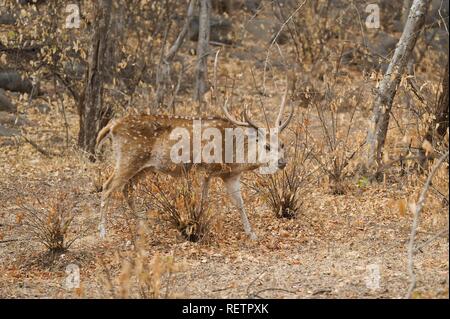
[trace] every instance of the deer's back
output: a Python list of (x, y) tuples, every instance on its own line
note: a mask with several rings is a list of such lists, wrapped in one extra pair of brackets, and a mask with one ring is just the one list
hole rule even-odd
[[(226, 128), (234, 128), (235, 126), (227, 120), (219, 117), (197, 118), (166, 116), (144, 115), (130, 115), (115, 121), (111, 127), (111, 134), (113, 147), (116, 159), (116, 165), (126, 165), (137, 170), (149, 167), (157, 171), (174, 175), (179, 175), (185, 170), (189, 170), (194, 169), (203, 171), (210, 175), (222, 175), (231, 174), (251, 169), (257, 168), (257, 165), (230, 163), (225, 163), (225, 159), (222, 155), (222, 161), (219, 163), (193, 163), (193, 146), (191, 140), (190, 147), (190, 163), (175, 163), (171, 157), (171, 149), (179, 140), (170, 137), (173, 130), (179, 128), (186, 129), (189, 133), (190, 137), (193, 137), (193, 126), (194, 120), (201, 121), (202, 130), (209, 128), (214, 128), (218, 129), (223, 137)], [(208, 141), (201, 141), (202, 148)], [(222, 140), (222, 150), (224, 150), (224, 141)]]

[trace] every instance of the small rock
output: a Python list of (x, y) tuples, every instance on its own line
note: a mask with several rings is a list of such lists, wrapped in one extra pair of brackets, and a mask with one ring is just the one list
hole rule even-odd
[(0, 111), (4, 111), (8, 112), (15, 113), (17, 110), (16, 106), (10, 101), (8, 97), (4, 94), (5, 92), (4, 90), (0, 88)]
[(53, 144), (57, 144), (56, 145), (64, 143), (64, 139), (61, 137), (57, 136), (53, 136), (50, 138), (50, 142)]
[(16, 129), (12, 128), (8, 128), (1, 125), (0, 126), (0, 136), (4, 136), (8, 137), (18, 135), (20, 135), (20, 131)]
[(21, 125), (35, 126), (36, 124), (30, 121), (21, 115), (17, 116), (13, 114), (8, 114), (10, 113), (0, 111), (0, 124), (15, 126), (23, 126)]
[(39, 112), (43, 114), (47, 114), (49, 113), (51, 109), (50, 108), (47, 104), (42, 103), (42, 104), (37, 105), (36, 108)]
[(0, 148), (3, 147), (10, 146), (14, 146), (15, 144), (15, 143), (12, 139), (8, 139), (0, 143)]

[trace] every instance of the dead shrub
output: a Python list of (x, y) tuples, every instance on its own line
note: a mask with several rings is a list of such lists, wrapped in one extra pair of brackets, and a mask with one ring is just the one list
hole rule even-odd
[(103, 263), (103, 269), (104, 273), (103, 280), (103, 286), (107, 288), (112, 298), (141, 298), (145, 299), (168, 298), (170, 292), (169, 281), (167, 287), (163, 290), (162, 280), (165, 275), (170, 282), (170, 276), (177, 269), (172, 256), (162, 256), (155, 254), (152, 258), (135, 252), (133, 252), (127, 256), (123, 256), (119, 257), (120, 263), (120, 272), (113, 278), (106, 267)]
[[(145, 249), (146, 235), (145, 227), (141, 221), (137, 231), (138, 237), (134, 250), (127, 252), (121, 252), (117, 251), (115, 254), (115, 261), (111, 263), (99, 258), (99, 261), (102, 267), (102, 273), (100, 277), (102, 289), (108, 291), (112, 298), (141, 298), (146, 299), (167, 298), (171, 297), (172, 274), (180, 270), (180, 266), (176, 264), (173, 255), (162, 256), (157, 253), (150, 257)], [(113, 276), (111, 268), (115, 263), (117, 270)]]
[(145, 192), (151, 199), (147, 208), (150, 210), (157, 210), (163, 218), (169, 221), (180, 233), (185, 239), (192, 242), (196, 242), (202, 240), (208, 235), (212, 222), (212, 215), (207, 204), (207, 201), (201, 202), (201, 191), (199, 183), (200, 178), (200, 174), (184, 171), (182, 176), (176, 182), (172, 177), (155, 175), (154, 179), (150, 185), (144, 185)]
[[(350, 164), (360, 152), (365, 143), (365, 132), (364, 127), (355, 128), (355, 116), (358, 105), (360, 105), (363, 94), (354, 94), (350, 97), (346, 96), (346, 92), (341, 91), (337, 88), (333, 89), (330, 85), (323, 97), (311, 99), (318, 119), (319, 125), (312, 130), (311, 127), (306, 131), (314, 142), (315, 151), (312, 155), (323, 171), (328, 177), (332, 193), (336, 195), (343, 195), (346, 191), (345, 179), (350, 176), (353, 172), (350, 168)], [(342, 110), (348, 110), (348, 112), (342, 112)]]
[(60, 193), (53, 197), (47, 198), (45, 203), (38, 196), (34, 197), (34, 201), (21, 202), (18, 206), (19, 215), (23, 224), (32, 236), (34, 240), (44, 245), (50, 253), (61, 253), (66, 251), (82, 235), (80, 231), (74, 233), (79, 235), (73, 235), (71, 226), (77, 210), (73, 201), (71, 201), (67, 193)]
[(274, 174), (262, 175), (257, 175), (256, 184), (252, 189), (262, 192), (263, 198), (268, 205), (278, 218), (285, 218), (290, 219), (295, 218), (298, 214), (302, 204), (301, 200), (304, 187), (309, 178), (313, 172), (308, 172), (309, 168), (308, 164), (311, 159), (311, 149), (307, 148), (308, 141), (306, 135), (306, 140), (302, 141), (301, 138), (302, 127), (298, 126), (295, 131), (295, 136), (293, 144), (288, 149), (286, 156), (288, 159), (288, 164), (286, 168)]

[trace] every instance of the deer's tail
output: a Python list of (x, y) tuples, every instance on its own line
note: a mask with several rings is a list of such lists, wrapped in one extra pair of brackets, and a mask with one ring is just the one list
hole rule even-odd
[(110, 121), (105, 127), (100, 130), (96, 139), (96, 148), (98, 148), (101, 143), (108, 134), (109, 136), (109, 134), (114, 123), (114, 121)]

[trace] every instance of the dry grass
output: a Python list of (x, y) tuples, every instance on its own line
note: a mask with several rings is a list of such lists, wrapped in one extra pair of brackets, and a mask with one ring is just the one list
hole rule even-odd
[[(144, 196), (150, 199), (147, 209), (151, 211), (157, 211), (163, 219), (168, 220), (180, 233), (185, 239), (192, 242), (196, 242), (204, 239), (208, 236), (213, 220), (207, 200), (202, 202), (201, 197), (201, 191), (199, 183), (200, 178), (200, 174), (192, 172), (185, 171), (181, 178), (177, 179), (165, 176), (158, 176), (152, 181), (148, 181), (144, 186)], [(170, 179), (169, 183), (166, 179)]]
[(288, 144), (286, 158), (288, 158), (288, 164), (285, 169), (274, 174), (264, 175), (257, 175), (255, 184), (252, 188), (260, 193), (277, 218), (296, 218), (301, 208), (303, 198), (307, 190), (307, 185), (314, 170), (311, 164), (312, 156), (312, 151), (308, 146), (308, 139), (302, 140), (301, 133), (304, 129), (303, 125), (298, 125), (294, 130), (294, 137), (292, 143)]
[(100, 277), (100, 281), (101, 289), (105, 295), (114, 298), (141, 298), (145, 299), (166, 298), (173, 297), (170, 292), (172, 273), (180, 271), (180, 265), (175, 262), (173, 256), (162, 256), (157, 253), (150, 257), (145, 247), (145, 242), (147, 237), (144, 223), (141, 222), (138, 230), (138, 239), (135, 245), (131, 251), (124, 252), (116, 251), (113, 264), (118, 265), (120, 270), (115, 275), (111, 273), (111, 264), (107, 265), (103, 259), (98, 259), (102, 269)]
[[(84, 235), (84, 230), (81, 225), (74, 225), (73, 221), (76, 216), (80, 214), (80, 208), (76, 200), (76, 192), (66, 190), (56, 190), (50, 186), (39, 185), (36, 183), (26, 183), (26, 184), (6, 186), (4, 195), (7, 200), (0, 205), (15, 215), (15, 219), (17, 224), (24, 227), (28, 239), (35, 241), (44, 246), (50, 254), (61, 254), (67, 251), (75, 241), (79, 240)], [(20, 190), (20, 188), (27, 189), (27, 193)], [(16, 197), (17, 194), (23, 194), (19, 197)], [(10, 205), (13, 201), (16, 205)]]
[(63, 253), (80, 237), (76, 236), (69, 238), (69, 231), (76, 213), (74, 205), (67, 204), (67, 194), (59, 194), (57, 197), (48, 199), (45, 205), (37, 198), (36, 202), (40, 207), (36, 208), (24, 203), (20, 204), (20, 208), (23, 213), (23, 224), (36, 241), (42, 244), (52, 253)]

